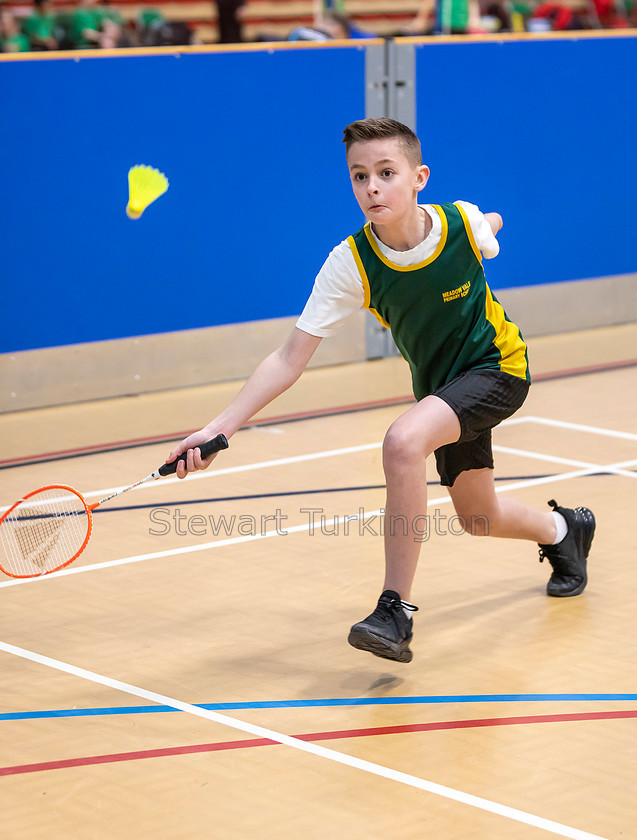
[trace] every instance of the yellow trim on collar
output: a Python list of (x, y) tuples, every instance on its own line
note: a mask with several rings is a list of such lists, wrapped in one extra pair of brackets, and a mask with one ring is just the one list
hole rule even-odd
[(447, 219), (443, 210), (439, 205), (431, 205), (437, 212), (441, 220), (441, 236), (437, 247), (433, 254), (423, 262), (417, 264), (406, 266), (401, 266), (394, 263), (387, 258), (379, 248), (374, 236), (371, 231), (371, 223), (367, 222), (364, 227), (364, 231), (369, 243), (377, 257), (387, 266), (393, 270), (406, 272), (411, 271), (418, 270), (432, 263), (441, 253), (446, 243), (448, 231), (448, 224)]

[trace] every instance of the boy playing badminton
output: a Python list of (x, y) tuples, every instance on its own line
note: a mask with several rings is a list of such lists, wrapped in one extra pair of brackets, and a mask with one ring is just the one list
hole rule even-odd
[(563, 598), (580, 594), (587, 583), (586, 561), (595, 529), (594, 515), (586, 508), (564, 509), (552, 501), (553, 512), (540, 512), (495, 494), (490, 430), (521, 407), (530, 385), (526, 346), (518, 329), (508, 318), (486, 284), (481, 257), (494, 258), (500, 249), (495, 236), (503, 224), (498, 213), (483, 214), (472, 204), (419, 205), (418, 197), (426, 185), (430, 171), (422, 163), (420, 143), (410, 128), (386, 118), (355, 121), (344, 130), (348, 166), (354, 194), (368, 223), (332, 251), (320, 271), (304, 310), (287, 341), (264, 360), (227, 408), (200, 431), (189, 436), (171, 451), (168, 461), (187, 451), (187, 463), (178, 465), (178, 477), (208, 467), (215, 456), (202, 460), (198, 446), (221, 432), (230, 437), (254, 415), (293, 384), (302, 373), (323, 337), (331, 336), (351, 314), (363, 305), (388, 327), (411, 370), (416, 404), (391, 424), (383, 442), (383, 462), (387, 491), (385, 511), (385, 576), (382, 594), (373, 613), (350, 629), (349, 642), (355, 647), (398, 662), (411, 662), (412, 612), (418, 608), (409, 602), (420, 549), (412, 524), (427, 510), (426, 457), (434, 452), (441, 483), (447, 487), (457, 513), (472, 534), (530, 540), (540, 544), (540, 559), (548, 558), (553, 570), (546, 593)]

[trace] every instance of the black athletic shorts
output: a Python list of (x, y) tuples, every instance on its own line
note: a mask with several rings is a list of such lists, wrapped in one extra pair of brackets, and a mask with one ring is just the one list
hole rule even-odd
[(491, 440), (491, 429), (516, 412), (522, 405), (528, 393), (530, 383), (524, 379), (500, 371), (490, 370), (473, 370), (462, 374), (436, 391), (432, 394), (443, 400), (454, 410), (460, 421), (461, 433), (459, 440), (455, 443), (444, 446), (435, 451), (436, 463), (442, 486), (453, 486), (456, 479), (463, 471), (474, 469), (493, 468), (493, 460)]

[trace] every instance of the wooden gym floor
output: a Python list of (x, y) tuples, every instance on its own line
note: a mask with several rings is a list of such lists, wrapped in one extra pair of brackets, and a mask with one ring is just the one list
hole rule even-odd
[[(372, 610), (383, 578), (379, 513), (385, 499), (379, 449), (386, 427), (409, 402), (407, 367), (398, 358), (307, 372), (296, 386), (263, 413), (261, 425), (239, 432), (209, 471), (183, 482), (168, 478), (121, 497), (95, 514), (94, 537), (82, 558), (62, 573), (24, 582), (4, 577), (0, 583), (0, 661), (2, 669), (0, 780), (3, 837), (99, 840), (115, 837), (161, 840), (332, 839), (536, 840), (550, 836), (615, 840), (637, 836), (637, 575), (632, 527), (637, 493), (637, 324), (530, 341), (534, 387), (518, 415), (495, 431), (497, 487), (530, 504), (542, 506), (553, 496), (564, 506), (591, 506), (599, 523), (590, 558), (590, 583), (583, 596), (563, 600), (546, 598), (547, 564), (539, 565), (536, 545), (459, 536), (450, 503), (430, 464), (429, 524), (413, 596), (418, 605), (411, 665), (394, 664), (355, 650), (345, 642), (349, 626)], [(163, 462), (175, 437), (210, 420), (237, 388), (231, 384), (1, 416), (0, 505), (5, 505), (44, 483), (71, 483), (94, 500), (141, 477)]]

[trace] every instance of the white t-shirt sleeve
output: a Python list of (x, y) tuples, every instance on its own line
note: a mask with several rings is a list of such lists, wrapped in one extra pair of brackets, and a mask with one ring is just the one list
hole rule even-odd
[(344, 240), (332, 250), (317, 276), (312, 291), (303, 311), (296, 324), (299, 329), (318, 337), (328, 337), (334, 335), (346, 320), (356, 311), (361, 308), (364, 302), (364, 288), (349, 243)]
[(483, 254), (485, 258), (490, 259), (496, 257), (500, 250), (498, 241), (492, 231), (491, 226), (477, 206), (465, 201), (457, 201), (456, 204), (461, 206), (465, 212), (469, 221), (474, 238), (478, 248)]

